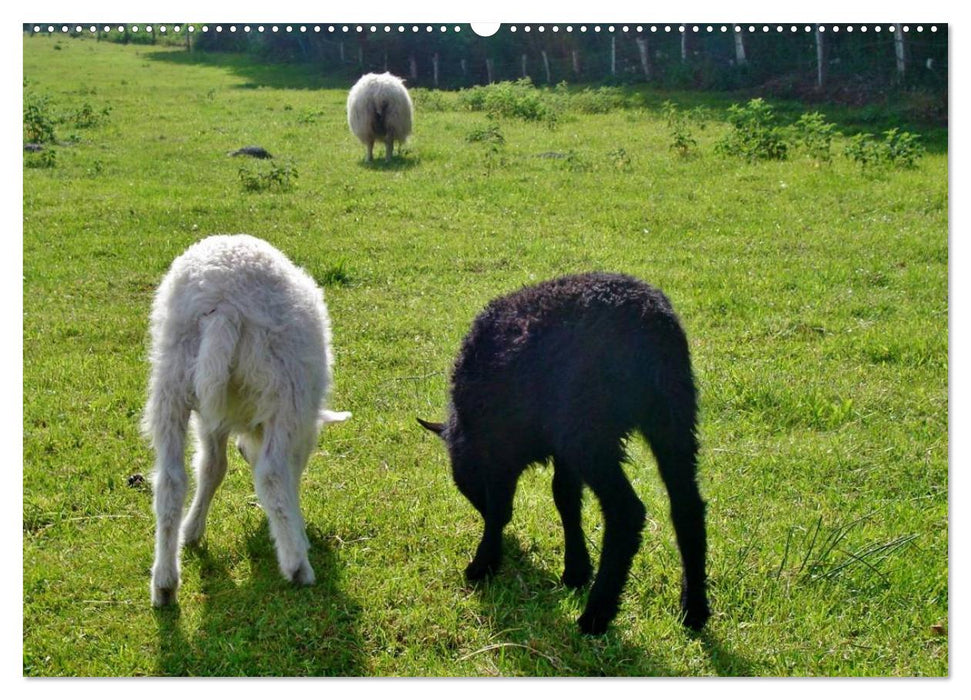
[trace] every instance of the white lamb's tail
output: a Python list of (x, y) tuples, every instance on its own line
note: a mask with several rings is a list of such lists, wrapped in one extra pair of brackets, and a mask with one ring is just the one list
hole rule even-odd
[(195, 392), (201, 416), (222, 420), (226, 414), (227, 393), (231, 368), (240, 336), (239, 319), (235, 310), (229, 307), (221, 306), (200, 319), (200, 345), (193, 379)]

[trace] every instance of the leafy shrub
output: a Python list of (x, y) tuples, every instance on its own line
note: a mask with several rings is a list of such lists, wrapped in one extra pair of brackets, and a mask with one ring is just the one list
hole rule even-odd
[(795, 124), (794, 128), (797, 140), (811, 158), (817, 161), (828, 162), (832, 159), (831, 146), (833, 136), (837, 134), (834, 124), (826, 122), (823, 115), (817, 112), (803, 114)]
[(459, 103), (472, 111), (484, 111), (494, 117), (519, 118), (528, 121), (541, 121), (551, 128), (555, 126), (563, 111), (564, 101), (561, 94), (555, 94), (549, 90), (541, 90), (534, 87), (529, 77), (514, 81), (505, 81), (484, 86), (477, 86), (459, 91)]
[(466, 140), (471, 143), (480, 142), (496, 144), (500, 145), (504, 144), (505, 140), (498, 124), (493, 120), (487, 126), (474, 129), (466, 136)]
[(924, 149), (919, 143), (919, 136), (906, 131), (900, 132), (896, 127), (884, 132), (884, 140), (880, 140), (871, 133), (860, 133), (851, 137), (844, 151), (846, 156), (859, 164), (862, 170), (875, 169), (884, 169), (894, 167), (911, 168), (916, 167), (917, 160), (923, 155)]
[(312, 125), (316, 124), (319, 118), (325, 114), (323, 110), (304, 109), (297, 117), (297, 123), (305, 125)]
[(52, 168), (56, 166), (56, 151), (52, 149), (45, 149), (34, 153), (30, 152), (25, 154), (25, 166), (31, 168)]
[(487, 147), (484, 155), (486, 167), (490, 171), (505, 164), (505, 159), (503, 155), (503, 150), (505, 139), (495, 118), (491, 115), (487, 115), (488, 122), (486, 126), (476, 128), (467, 134), (466, 141), (470, 143), (481, 143)]
[(51, 110), (48, 97), (31, 92), (27, 92), (24, 96), (23, 109), (23, 137), (25, 142), (34, 143), (49, 143), (55, 141), (55, 129), (56, 119)]
[(919, 142), (919, 136), (906, 131), (900, 132), (896, 127), (884, 132), (885, 139), (883, 145), (886, 152), (886, 158), (891, 165), (907, 168), (914, 168), (925, 150)]
[(881, 164), (882, 160), (880, 150), (880, 144), (872, 134), (868, 133), (859, 133), (850, 138), (849, 142), (845, 148), (844, 152), (846, 156), (860, 165), (861, 169), (865, 171)]
[(745, 158), (750, 161), (763, 160), (783, 160), (787, 157), (788, 147), (783, 130), (775, 124), (775, 116), (771, 107), (760, 98), (751, 99), (744, 107), (734, 104), (729, 108), (728, 119), (732, 130), (716, 147), (717, 151), (727, 155)]
[(607, 156), (618, 170), (628, 171), (631, 167), (631, 160), (629, 155), (623, 147), (621, 147), (608, 152)]
[(253, 171), (243, 165), (239, 170), (239, 176), (243, 189), (250, 192), (260, 192), (274, 189), (282, 192), (291, 191), (298, 176), (296, 168), (290, 163), (271, 163), (268, 170), (259, 170)]
[(665, 100), (661, 107), (661, 111), (671, 133), (671, 148), (681, 156), (686, 157), (698, 144), (691, 131), (692, 121), (699, 124), (704, 129), (704, 116), (699, 107), (689, 111), (678, 109), (678, 105), (670, 100)]
[(566, 97), (570, 109), (577, 112), (591, 114), (598, 114), (607, 113), (616, 109), (622, 109), (629, 106), (627, 97), (621, 88), (609, 86), (602, 86), (595, 88), (587, 88), (571, 94), (567, 92), (565, 82), (559, 84), (554, 91)]
[(453, 108), (453, 103), (448, 94), (442, 91), (416, 87), (409, 90), (412, 101), (416, 108), (430, 112), (440, 112), (447, 111)]
[(570, 148), (561, 161), (565, 165), (566, 169), (572, 172), (589, 172), (593, 167), (591, 162), (585, 155)]
[(85, 102), (81, 107), (69, 115), (65, 121), (78, 128), (91, 128), (105, 123), (111, 111), (111, 107), (107, 106), (97, 110), (89, 103)]

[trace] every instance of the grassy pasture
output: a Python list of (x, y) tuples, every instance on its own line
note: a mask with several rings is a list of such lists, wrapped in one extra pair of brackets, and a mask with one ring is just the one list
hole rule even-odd
[[(504, 145), (466, 140), (489, 123), (448, 96), (418, 104), (415, 136), (392, 166), (367, 166), (344, 120), (346, 88), (302, 70), (256, 67), (240, 59), (51, 37), (24, 39), (25, 88), (46, 95), (52, 113), (110, 109), (94, 126), (58, 125), (55, 167), (24, 167), (23, 674), (28, 676), (235, 675), (475, 676), (624, 675), (938, 676), (948, 674), (948, 313), (947, 156), (938, 131), (917, 168), (864, 175), (843, 157), (821, 165), (795, 152), (787, 161), (750, 163), (714, 154), (728, 99), (709, 98), (715, 116), (687, 159), (672, 151), (660, 104), (688, 97), (642, 92), (633, 106), (600, 114), (566, 113), (555, 128), (514, 119), (498, 120)], [(474, 315), (491, 298), (529, 282), (588, 269), (627, 271), (666, 290), (688, 330), (702, 401), (702, 488), (708, 503), (712, 619), (703, 634), (689, 635), (677, 624), (679, 564), (662, 485), (643, 443), (633, 440), (628, 472), (650, 515), (617, 621), (603, 638), (585, 639), (574, 628), (585, 598), (560, 586), (562, 539), (546, 466), (527, 472), (520, 483), (501, 572), (487, 585), (469, 586), (461, 576), (480, 535), (480, 518), (451, 484), (445, 452), (413, 419), (443, 416), (451, 360)], [(148, 595), (154, 529), (150, 489), (128, 479), (149, 472), (153, 455), (137, 433), (146, 380), (146, 324), (152, 293), (173, 258), (194, 241), (215, 232), (249, 232), (281, 248), (323, 285), (335, 328), (335, 409), (354, 411), (354, 419), (325, 433), (303, 479), (302, 496), (318, 584), (301, 590), (283, 583), (246, 466), (234, 453), (202, 548), (185, 552), (179, 608), (153, 612)], [(241, 168), (257, 179), (275, 164), (297, 172), (290, 189), (246, 190)], [(602, 532), (596, 502), (586, 499), (584, 519), (595, 558)], [(260, 163), (226, 155), (256, 143), (276, 156)]]

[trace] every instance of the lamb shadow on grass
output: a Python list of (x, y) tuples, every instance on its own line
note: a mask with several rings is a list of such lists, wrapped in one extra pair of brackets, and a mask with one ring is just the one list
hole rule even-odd
[[(169, 676), (361, 676), (369, 673), (358, 628), (359, 606), (342, 592), (336, 554), (332, 542), (313, 527), (308, 529), (311, 546), (310, 559), (317, 577), (316, 585), (301, 587), (287, 583), (279, 573), (266, 521), (248, 538), (247, 547), (251, 563), (251, 575), (245, 583), (235, 584), (224, 562), (212, 557), (205, 547), (184, 550), (183, 572), (196, 567), (201, 583), (201, 595), (189, 596), (183, 591), (179, 607), (156, 611), (159, 639), (158, 674)], [(183, 618), (190, 606), (202, 606), (201, 622), (191, 635), (186, 634)]]
[(369, 162), (362, 158), (359, 162), (360, 167), (370, 170), (383, 171), (405, 171), (410, 170), (416, 167), (420, 164), (420, 158), (409, 154), (404, 156), (398, 155), (393, 155), (390, 163), (386, 161), (384, 155), (379, 156), (376, 154), (372, 161)]
[[(576, 591), (564, 587), (558, 580), (560, 573), (537, 568), (515, 538), (505, 534), (503, 548), (503, 562), (498, 572), (487, 581), (474, 585), (481, 602), (483, 615), (495, 631), (495, 654), (501, 652), (501, 660), (497, 669), (498, 673), (532, 676), (586, 676), (609, 677), (646, 676), (672, 676), (676, 673), (644, 649), (629, 644), (616, 629), (616, 623), (601, 638), (580, 634), (575, 619), (586, 603), (587, 589)], [(569, 598), (576, 599), (576, 614), (563, 609), (572, 607)]]
[[(657, 677), (679, 675), (676, 671), (652, 655), (650, 650), (630, 644), (618, 626), (623, 624), (619, 617), (602, 637), (592, 637), (579, 633), (575, 619), (586, 603), (589, 587), (578, 591), (565, 588), (558, 581), (560, 571), (548, 571), (537, 568), (515, 538), (505, 534), (503, 564), (493, 578), (474, 586), (481, 602), (483, 614), (496, 633), (494, 646), (488, 652), (502, 655), (496, 671), (503, 674), (516, 673), (529, 676)], [(684, 629), (678, 632), (691, 640), (697, 640), (700, 653), (708, 656), (713, 671), (720, 676), (752, 676), (754, 672), (751, 662), (727, 648), (710, 625), (699, 633)], [(625, 595), (621, 606), (637, 605), (630, 595)], [(565, 612), (564, 608), (572, 608), (568, 598), (575, 599), (576, 614)]]

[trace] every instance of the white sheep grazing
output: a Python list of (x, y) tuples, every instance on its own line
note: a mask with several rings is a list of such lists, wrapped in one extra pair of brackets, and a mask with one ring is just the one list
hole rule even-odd
[(386, 147), (386, 161), (391, 162), (394, 142), (403, 143), (412, 132), (413, 108), (411, 99), (403, 82), (400, 78), (386, 72), (381, 74), (370, 73), (361, 77), (349, 92), (347, 103), (347, 113), (350, 130), (367, 148), (367, 162), (372, 161), (374, 141), (384, 140)]
[(268, 243), (247, 235), (216, 235), (197, 242), (176, 259), (157, 290), (151, 314), (151, 378), (142, 427), (157, 453), (152, 483), (157, 524), (155, 561), (152, 571), (151, 601), (155, 607), (175, 602), (179, 579), (179, 526), (187, 489), (183, 447), (191, 413), (196, 445), (194, 464), (197, 477), (197, 491), (181, 527), (181, 544), (195, 543), (202, 537), (211, 500), (227, 471), (227, 437), (235, 433), (239, 450), (252, 467), (257, 496), (267, 516), (282, 573), (287, 579), (303, 584), (314, 583), (314, 573), (307, 556), (309, 545), (298, 501), (298, 482), (323, 424), (346, 420), (351, 414), (325, 410), (324, 403), (331, 384), (330, 322), (321, 291), (309, 276)]

